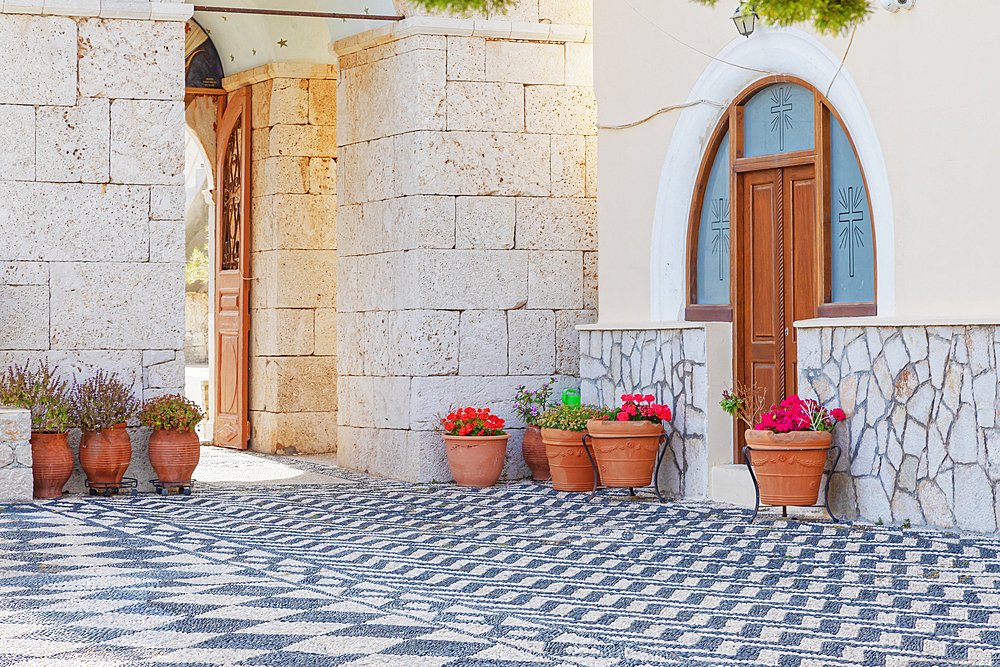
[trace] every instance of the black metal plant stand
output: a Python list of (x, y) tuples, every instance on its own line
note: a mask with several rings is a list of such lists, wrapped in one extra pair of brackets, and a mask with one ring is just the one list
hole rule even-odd
[[(836, 450), (836, 456), (828, 476), (824, 497), (824, 505), (813, 505), (801, 507), (823, 507), (835, 523), (842, 521), (832, 511), (829, 504), (830, 480), (837, 467), (842, 452), (839, 446), (832, 444), (822, 450), (825, 451)], [(752, 466), (750, 452), (755, 451), (775, 451), (773, 450), (754, 450), (749, 444), (743, 447), (744, 462), (750, 473), (755, 489), (755, 507), (749, 523), (753, 523), (757, 516), (760, 505), (760, 492), (758, 483)], [(781, 452), (820, 451), (816, 448), (781, 448)], [(787, 506), (782, 506), (782, 516), (787, 518)]]
[(101, 495), (109, 498), (112, 494), (119, 495), (128, 490), (133, 497), (138, 494), (137, 487), (138, 483), (136, 479), (125, 477), (120, 484), (91, 482), (89, 479), (85, 481), (85, 485), (89, 488), (90, 495), (94, 496)]
[[(659, 438), (658, 446), (659, 450), (652, 480), (652, 484), (655, 490), (660, 503), (664, 503), (665, 501), (659, 488), (658, 479), (658, 472), (663, 458), (667, 450), (666, 444), (667, 440), (667, 435), (665, 431)], [(617, 438), (621, 436), (598, 436), (590, 434), (585, 434), (582, 439), (584, 446), (584, 451), (586, 452), (594, 473), (594, 485), (591, 493), (587, 500), (589, 502), (595, 497), (597, 490), (598, 469), (596, 463), (587, 446), (587, 438), (597, 439), (606, 438)], [(631, 496), (636, 496), (634, 487), (628, 487)], [(604, 485), (610, 488), (625, 488), (623, 487), (613, 487), (613, 485)]]
[(156, 493), (163, 496), (169, 495), (171, 489), (177, 489), (180, 494), (186, 496), (190, 496), (194, 486), (195, 480), (191, 480), (180, 482), (161, 481), (157, 479), (149, 480), (154, 487)]

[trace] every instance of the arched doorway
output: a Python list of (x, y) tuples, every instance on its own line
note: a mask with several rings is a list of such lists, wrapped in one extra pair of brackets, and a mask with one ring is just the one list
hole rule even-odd
[(213, 171), (206, 151), (190, 128), (186, 128), (185, 147), (185, 324), (185, 395), (198, 404), (210, 418), (197, 427), (201, 441), (211, 440), (211, 375), (210, 370), (211, 348), (211, 320), (210, 297), (212, 269), (210, 240), (214, 207), (211, 196), (214, 185)]
[[(733, 322), (734, 381), (764, 391), (767, 406), (797, 391), (797, 337), (793, 321), (821, 317), (876, 315), (875, 235), (867, 184), (852, 141), (832, 104), (808, 82), (790, 77), (770, 77), (754, 83), (738, 95), (717, 126), (709, 149), (703, 158), (690, 213), (686, 320)], [(740, 428), (736, 432), (734, 458), (738, 461), (742, 445)]]

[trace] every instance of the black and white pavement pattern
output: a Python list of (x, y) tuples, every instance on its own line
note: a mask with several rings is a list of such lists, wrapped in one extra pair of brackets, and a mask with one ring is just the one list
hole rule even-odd
[(911, 529), (781, 519), (772, 511), (748, 525), (749, 511), (689, 501), (659, 504), (651, 494), (630, 500), (623, 490), (603, 491), (594, 501), (526, 481), (476, 491), (449, 485), (409, 485), (336, 469), (344, 483), (331, 485), (196, 487), (192, 496), (77, 497), (0, 507), (0, 665), (23, 667), (95, 667), (184, 665), (434, 667), (511, 667), (517, 665), (581, 667), (638, 667), (647, 665), (912, 666), (1000, 665), (1000, 539)]

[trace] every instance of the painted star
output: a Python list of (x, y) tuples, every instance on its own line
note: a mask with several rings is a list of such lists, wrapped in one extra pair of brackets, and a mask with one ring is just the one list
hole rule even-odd
[(282, 39), (277, 42), (280, 48), (281, 47), (287, 47), (287, 41), (286, 39)]

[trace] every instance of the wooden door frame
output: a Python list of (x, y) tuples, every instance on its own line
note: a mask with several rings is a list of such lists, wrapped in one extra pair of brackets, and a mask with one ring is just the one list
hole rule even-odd
[[(816, 180), (815, 249), (819, 264), (817, 317), (873, 316), (877, 314), (877, 303), (831, 303), (831, 240), (828, 232), (832, 216), (830, 197), (830, 128), (833, 117), (839, 122), (850, 144), (859, 165), (868, 203), (869, 213), (873, 211), (868, 181), (853, 138), (836, 109), (823, 93), (806, 81), (794, 76), (772, 75), (758, 80), (741, 91), (722, 115), (708, 143), (700, 164), (690, 210), (686, 251), (687, 268), (685, 320), (727, 322), (733, 323), (733, 364), (734, 380), (739, 372), (739, 336), (736, 330), (738, 320), (736, 308), (742, 266), (737, 266), (737, 253), (730, 253), (730, 304), (714, 305), (697, 303), (697, 274), (698, 242), (702, 208), (709, 175), (727, 132), (729, 140), (730, 166), (730, 226), (734, 248), (741, 226), (741, 174), (764, 169), (781, 169), (812, 163)], [(812, 150), (747, 158), (743, 156), (743, 126), (744, 104), (764, 88), (779, 83), (796, 84), (811, 91), (814, 96), (814, 146)], [(741, 431), (738, 421), (734, 419), (734, 461), (742, 460), (737, 445)], [(870, 215), (872, 255), (877, 258), (874, 218)], [(874, 267), (874, 294), (878, 293), (878, 263)]]
[[(250, 239), (252, 188), (251, 177), (251, 119), (252, 109), (249, 86), (230, 94), (218, 128), (216, 154), (217, 179), (216, 184), (217, 193), (215, 236), (213, 309), (215, 321), (215, 345), (216, 357), (213, 393), (215, 399), (213, 441), (215, 445), (247, 449), (250, 431), (248, 378), (249, 374), (249, 337)], [(238, 121), (240, 125), (240, 151), (239, 218), (240, 222), (238, 263), (236, 269), (224, 270), (222, 234), (226, 228), (225, 220), (228, 179), (225, 163), (230, 136)], [(223, 298), (236, 295), (237, 343), (235, 388), (236, 399), (235, 419), (223, 415), (221, 393), (226, 385), (223, 381), (222, 338), (227, 335), (233, 337), (234, 327), (224, 325)]]

